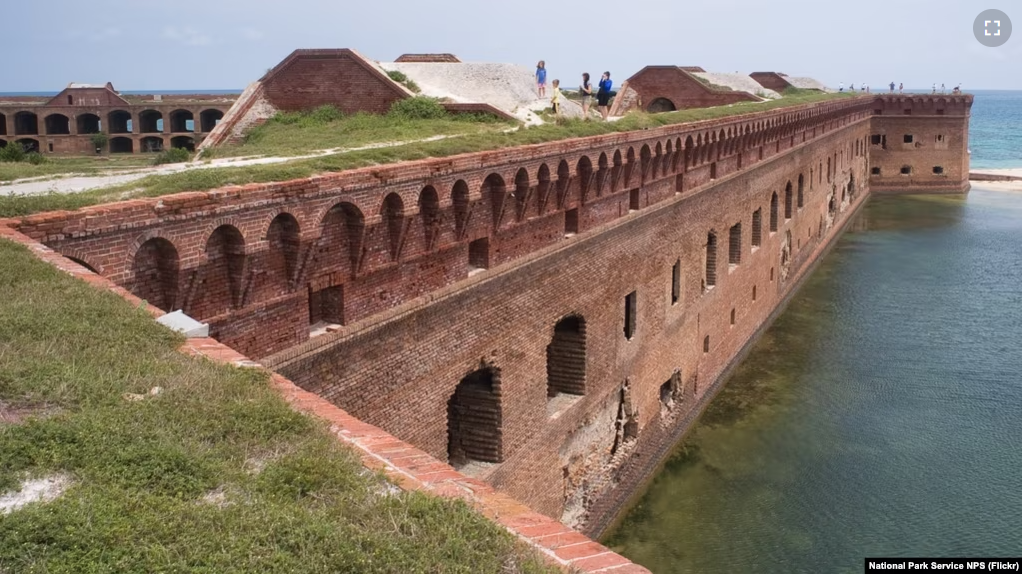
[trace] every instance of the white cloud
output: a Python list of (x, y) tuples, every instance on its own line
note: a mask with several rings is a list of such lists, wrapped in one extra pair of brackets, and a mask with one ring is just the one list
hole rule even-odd
[(258, 41), (263, 39), (265, 35), (262, 31), (251, 27), (241, 28), (241, 36), (247, 40), (254, 41)]
[(162, 36), (166, 39), (178, 42), (188, 46), (203, 46), (212, 44), (212, 39), (208, 36), (191, 27), (180, 28), (169, 26), (164, 28)]

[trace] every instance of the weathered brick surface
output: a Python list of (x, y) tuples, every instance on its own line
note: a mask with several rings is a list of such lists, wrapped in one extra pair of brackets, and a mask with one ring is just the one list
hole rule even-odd
[[(573, 572), (591, 573), (650, 574), (647, 570), (549, 517), (537, 513), (518, 501), (496, 491), (486, 484), (457, 472), (449, 466), (378, 428), (360, 421), (321, 397), (303, 390), (279, 374), (272, 374), (272, 387), (297, 410), (327, 422), (336, 438), (354, 450), (366, 468), (382, 472), (401, 489), (424, 491), (436, 496), (461, 499), (535, 549), (551, 563)], [(108, 290), (125, 299), (134, 307), (144, 308), (156, 318), (164, 311), (146, 303), (90, 269), (68, 259), (27, 237), (8, 225), (14, 222), (0, 220), (0, 238), (25, 245), (40, 259), (102, 290)], [(180, 352), (239, 367), (251, 368), (260, 366), (222, 342), (212, 338), (187, 339)]]
[[(922, 190), (961, 193), (968, 190), (969, 156), (966, 152), (968, 145), (968, 120), (973, 99), (971, 95), (929, 95), (925, 96), (885, 95), (875, 99), (870, 148), (870, 184), (872, 191), (891, 193), (910, 193)], [(912, 142), (905, 142), (906, 136), (911, 136)], [(910, 173), (902, 173), (907, 168)]]
[(290, 111), (311, 109), (323, 105), (332, 105), (346, 113), (366, 112), (377, 113), (386, 113), (394, 101), (411, 96), (411, 92), (394, 82), (378, 68), (353, 50), (345, 49), (330, 50), (297, 50), (268, 72), (261, 80), (264, 96), (277, 109)]
[[(760, 101), (757, 97), (745, 92), (737, 91), (727, 91), (714, 89), (700, 81), (682, 68), (677, 66), (647, 66), (628, 79), (628, 87), (635, 92), (638, 97), (636, 108), (646, 111), (658, 99), (665, 99), (671, 102), (674, 109), (700, 108), (724, 105), (746, 101)], [(616, 107), (616, 113), (624, 113), (629, 110)], [(656, 111), (666, 111), (660, 108)]]
[[(210, 321), (217, 335), (364, 420), (442, 460), (447, 460), (450, 404), (459, 382), (479, 368), (499, 372), (499, 415), (466, 431), (480, 436), (499, 464), (475, 463), (465, 470), (545, 514), (585, 522), (585, 509), (603, 516), (628, 486), (635, 484), (690, 413), (713, 394), (712, 385), (774, 312), (867, 193), (869, 143), (883, 98), (860, 97), (676, 126), (369, 168), (282, 183), (234, 187), (27, 217), (19, 223), (20, 230), (141, 294)], [(557, 396), (546, 387), (554, 325), (570, 314), (585, 322), (585, 394)], [(344, 323), (340, 331), (308, 341), (302, 323), (327, 318)], [(626, 294), (635, 293), (635, 332), (626, 337)], [(752, 243), (753, 213), (763, 218), (759, 246)], [(623, 474), (616, 487), (602, 466)], [(681, 273), (678, 290), (671, 285), (675, 261)], [(740, 241), (730, 242), (730, 228), (742, 226)], [(706, 270), (708, 257), (717, 262), (713, 279)], [(708, 254), (710, 233), (717, 247)]]

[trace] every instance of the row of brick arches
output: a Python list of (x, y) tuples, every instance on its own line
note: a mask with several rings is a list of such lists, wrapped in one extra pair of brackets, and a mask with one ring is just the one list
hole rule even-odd
[[(13, 114), (13, 135), (52, 135), (91, 134), (103, 132), (110, 134), (149, 133), (205, 133), (210, 132), (223, 117), (224, 112), (218, 109), (208, 109), (201, 111), (197, 122), (194, 114), (191, 110), (177, 109), (166, 115), (170, 126), (164, 126), (164, 113), (157, 110), (145, 110), (137, 114), (138, 127), (133, 125), (134, 121), (132, 113), (125, 110), (115, 110), (108, 113), (105, 119), (95, 113), (84, 113), (75, 115), (73, 119), (64, 114), (54, 113), (44, 116), (41, 122), (38, 113), (27, 111), (20, 111)], [(7, 116), (0, 112), (0, 135), (8, 135)]]

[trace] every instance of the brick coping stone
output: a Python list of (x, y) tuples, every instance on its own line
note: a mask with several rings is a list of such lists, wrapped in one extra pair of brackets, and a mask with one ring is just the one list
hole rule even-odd
[[(303, 390), (283, 376), (271, 372), (271, 385), (295, 410), (328, 421), (332, 434), (355, 451), (366, 468), (382, 472), (399, 487), (407, 491), (421, 491), (437, 496), (462, 499), (482, 514), (500, 525), (537, 550), (552, 563), (572, 572), (611, 574), (649, 574), (649, 570), (636, 564), (556, 520), (533, 511), (525, 505), (482, 482), (459, 473), (454, 468), (377, 427), (359, 420), (316, 394)], [(155, 319), (165, 313), (105, 278), (68, 259), (10, 227), (14, 220), (0, 221), (0, 237), (26, 246), (37, 258), (101, 290), (113, 292), (135, 307), (144, 307)], [(264, 368), (260, 364), (212, 338), (192, 338), (179, 349), (185, 354), (245, 368)]]

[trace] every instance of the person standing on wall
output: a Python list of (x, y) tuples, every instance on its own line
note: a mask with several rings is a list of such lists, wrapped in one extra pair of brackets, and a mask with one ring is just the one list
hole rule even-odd
[(903, 92), (903, 83), (900, 82), (898, 89), (899, 90), (899, 94), (902, 94)]
[(537, 84), (538, 96), (540, 98), (544, 98), (546, 94), (546, 76), (545, 61), (542, 60), (538, 62), (535, 74)]
[(584, 120), (588, 121), (590, 119), (589, 112), (592, 101), (592, 87), (590, 81), (590, 77), (589, 73), (582, 73), (582, 83), (580, 89), (580, 94), (582, 98), (582, 105)]
[(895, 91), (895, 84), (896, 83), (892, 82), (890, 84), (890, 94), (893, 94)]
[(560, 119), (561, 115), (561, 92), (559, 87), (560, 83), (559, 79), (554, 79), (552, 83), (552, 109), (555, 114), (556, 118)]
[(844, 90), (844, 84), (842, 83), (839, 84), (839, 88), (838, 90), (839, 92), (843, 92)]
[(597, 96), (598, 104), (598, 109), (601, 114), (603, 120), (607, 122), (609, 111), (609, 102), (611, 95), (612, 82), (609, 71), (605, 71), (602, 76), (598, 86), (598, 92)]

